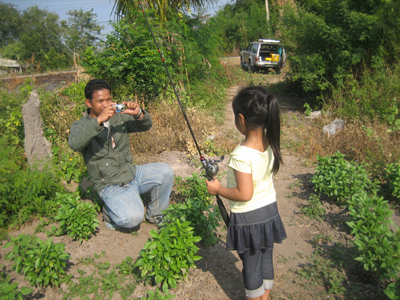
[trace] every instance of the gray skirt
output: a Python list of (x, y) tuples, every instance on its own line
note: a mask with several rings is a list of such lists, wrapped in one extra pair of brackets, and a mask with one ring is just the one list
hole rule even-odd
[(230, 218), (227, 235), (227, 250), (237, 250), (238, 253), (242, 253), (249, 250), (256, 251), (263, 249), (272, 249), (274, 243), (280, 243), (286, 238), (286, 234), (278, 209), (276, 202), (274, 202), (266, 206), (248, 212), (240, 213), (231, 213)]

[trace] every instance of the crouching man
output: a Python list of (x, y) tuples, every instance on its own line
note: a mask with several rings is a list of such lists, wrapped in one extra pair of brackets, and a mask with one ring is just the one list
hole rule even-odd
[(138, 230), (144, 218), (145, 209), (140, 195), (149, 192), (151, 199), (147, 209), (146, 219), (151, 223), (158, 225), (162, 222), (162, 215), (161, 211), (167, 209), (174, 178), (174, 172), (170, 166), (164, 163), (154, 163), (142, 165), (134, 165), (129, 142), (129, 132), (143, 132), (151, 128), (152, 122), (150, 115), (135, 102), (123, 102), (126, 106), (126, 110), (122, 112), (117, 112), (111, 97), (111, 88), (105, 80), (95, 79), (88, 82), (85, 89), (86, 104), (88, 108), (86, 115), (71, 125), (68, 143), (71, 148), (82, 153), (90, 178), (94, 184), (94, 188), (104, 202), (103, 217), (106, 228), (112, 230)]

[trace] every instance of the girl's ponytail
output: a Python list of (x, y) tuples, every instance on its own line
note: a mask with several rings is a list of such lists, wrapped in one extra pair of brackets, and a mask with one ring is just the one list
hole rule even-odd
[(232, 105), (235, 116), (235, 121), (239, 119), (239, 114), (242, 114), (245, 120), (247, 129), (263, 128), (266, 132), (263, 138), (265, 138), (272, 150), (274, 155), (274, 161), (272, 171), (273, 175), (279, 171), (280, 165), (283, 161), (280, 149), (280, 109), (277, 98), (269, 94), (262, 86), (253, 86), (251, 87), (247, 87), (240, 91), (234, 98), (232, 102)]
[(280, 109), (279, 104), (276, 97), (268, 94), (267, 99), (268, 106), (267, 110), (266, 131), (266, 135), (268, 143), (272, 150), (274, 155), (274, 161), (272, 171), (273, 174), (275, 174), (279, 171), (280, 165), (283, 161), (280, 148), (280, 131), (281, 127), (280, 123)]

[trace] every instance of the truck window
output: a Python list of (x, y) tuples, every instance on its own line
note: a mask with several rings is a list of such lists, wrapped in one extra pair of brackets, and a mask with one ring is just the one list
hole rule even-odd
[(251, 52), (256, 54), (258, 50), (259, 44), (253, 44), (253, 46)]

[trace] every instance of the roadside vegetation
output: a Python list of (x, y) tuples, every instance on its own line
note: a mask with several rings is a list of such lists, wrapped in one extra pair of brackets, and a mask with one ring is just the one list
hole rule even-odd
[[(328, 203), (346, 209), (347, 215), (346, 227), (354, 238), (346, 261), (337, 250), (346, 248), (338, 244), (329, 251), (317, 245), (309, 264), (296, 272), (298, 285), (306, 287), (309, 282), (323, 286), (325, 295), (334, 295), (340, 299), (357, 299), (359, 289), (350, 287), (345, 281), (366, 282), (380, 286), (389, 299), (400, 299), (400, 238), (398, 228), (392, 221), (393, 213), (399, 211), (400, 191), (400, 106), (399, 21), (400, 5), (394, 1), (370, 2), (350, 1), (303, 1), (299, 3), (270, 1), (271, 24), (265, 23), (265, 1), (242, 0), (227, 5), (205, 23), (202, 17), (175, 12), (176, 7), (166, 13), (146, 7), (147, 15), (201, 148), (206, 155), (220, 155), (229, 153), (235, 144), (227, 138), (217, 137), (213, 139), (224, 119), (225, 91), (228, 86), (265, 85), (264, 77), (270, 74), (250, 74), (235, 66), (220, 63), (219, 57), (238, 54), (241, 47), (258, 38), (272, 37), (281, 39), (287, 47), (289, 64), (284, 81), (266, 86), (272, 93), (300, 98), (300, 108), (307, 114), (315, 110), (322, 110), (322, 117), (311, 122), (310, 128), (296, 127), (294, 120), (284, 119), (283, 146), (288, 152), (305, 158), (307, 163), (315, 163), (316, 171), (311, 180), (312, 192), (308, 204), (300, 210), (306, 218), (319, 222), (328, 220), (324, 204)], [(37, 87), (34, 81), (27, 80), (15, 90), (3, 84), (0, 90), (0, 236), (10, 253), (3, 258), (13, 262), (12, 270), (24, 276), (32, 287), (68, 285), (68, 289), (63, 291), (64, 299), (92, 297), (98, 299), (111, 298), (117, 292), (121, 298), (128, 299), (135, 289), (135, 284), (144, 283), (158, 286), (156, 291), (148, 292), (146, 299), (169, 299), (174, 297), (171, 290), (187, 277), (198, 258), (198, 244), (212, 245), (218, 242), (216, 234), (221, 223), (218, 209), (211, 203), (198, 174), (176, 180), (177, 189), (184, 202), (175, 199), (166, 213), (167, 225), (151, 232), (152, 238), (145, 244), (138, 260), (128, 257), (115, 267), (103, 259), (104, 253), (80, 259), (80, 264), (96, 266), (96, 272), (90, 275), (81, 270), (79, 278), (71, 278), (66, 268), (69, 257), (61, 243), (53, 244), (51, 236), (69, 235), (71, 239), (82, 242), (91, 238), (98, 226), (97, 216), (103, 205), (92, 189), (78, 190), (72, 194), (65, 190), (63, 182), (79, 182), (87, 175), (81, 155), (72, 151), (67, 144), (70, 123), (81, 117), (85, 109), (83, 92), (86, 81), (82, 79), (51, 93)], [(0, 53), (5, 57), (29, 62), (33, 70), (51, 70), (70, 67), (71, 49), (79, 49), (82, 64), (88, 76), (102, 77), (111, 83), (116, 101), (135, 99), (152, 114), (155, 125), (151, 132), (132, 136), (132, 151), (139, 154), (178, 150), (194, 157), (197, 153), (141, 11), (117, 1), (126, 16), (114, 24), (114, 31), (99, 44), (95, 44), (98, 25), (87, 32), (87, 39), (76, 39), (73, 19), (59, 24), (57, 16), (34, 7), (20, 13), (11, 5), (0, 3), (1, 11), (16, 14), (14, 21), (43, 19), (53, 23), (54, 41), (60, 40), (62, 31), (66, 42), (62, 48), (37, 43), (38, 50), (30, 48), (30, 28), (9, 23), (1, 33)], [(53, 144), (52, 164), (39, 171), (29, 167), (24, 152), (24, 135), (21, 108), (34, 88), (39, 92), (45, 137)], [(9, 299), (22, 299), (33, 292), (33, 288), (21, 287), (7, 275), (10, 270), (0, 267), (0, 296)], [(32, 235), (11, 236), (8, 232), (35, 219), (40, 220), (35, 232), (45, 232), (49, 238), (45, 242)], [(345, 120), (345, 127), (333, 136), (326, 135), (321, 128), (337, 118)], [(89, 12), (73, 11), (70, 16), (87, 17), (95, 26), (94, 15)], [(357, 270), (350, 274), (343, 266), (350, 259)], [(329, 237), (320, 235), (315, 241), (329, 241)], [(296, 129), (296, 138), (288, 133)], [(36, 35), (34, 40), (45, 41)]]

